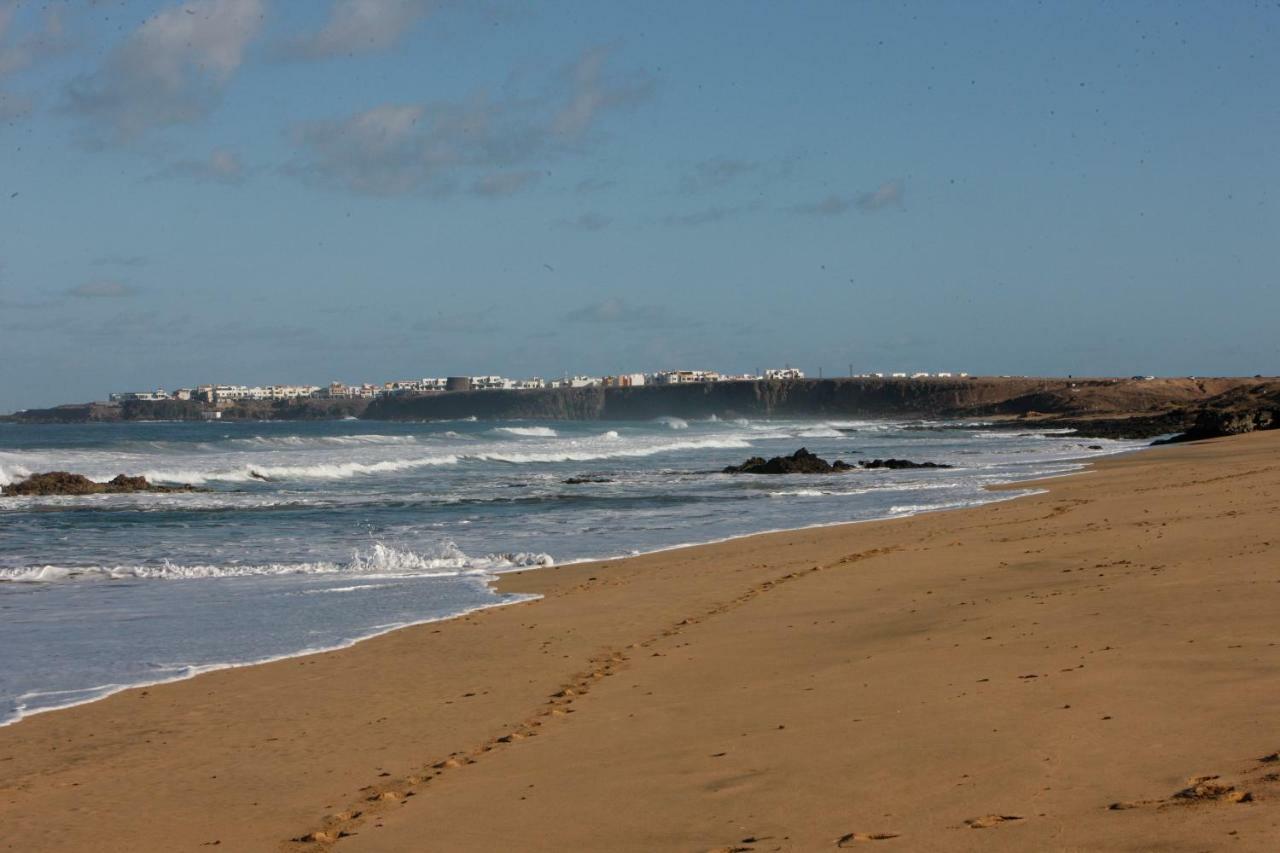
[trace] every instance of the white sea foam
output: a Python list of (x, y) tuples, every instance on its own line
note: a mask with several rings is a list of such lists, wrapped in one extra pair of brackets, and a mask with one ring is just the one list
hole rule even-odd
[(499, 427), (492, 430), (495, 432), (518, 436), (533, 437), (555, 437), (559, 435), (556, 430), (548, 427)]
[(142, 473), (149, 481), (161, 483), (180, 483), (198, 485), (214, 482), (242, 483), (265, 480), (269, 481), (292, 480), (336, 480), (362, 475), (402, 471), (432, 466), (457, 464), (459, 457), (451, 453), (433, 456), (365, 462), (331, 462), (306, 465), (271, 465), (249, 464), (237, 468), (207, 471), (193, 470), (147, 470)]
[(51, 565), (0, 569), (0, 582), (33, 583), (49, 583), (77, 580), (116, 580), (129, 579), (152, 580), (189, 580), (217, 578), (294, 575), (357, 575), (370, 578), (401, 577), (446, 577), (472, 574), (477, 575), (554, 565), (553, 557), (544, 553), (518, 553), (492, 554), (476, 558), (467, 555), (451, 542), (447, 542), (425, 553), (397, 549), (377, 542), (366, 554), (356, 551), (348, 562), (310, 562), (290, 564), (229, 565), (180, 565), (165, 561), (156, 565), (102, 567), (98, 566), (67, 567)]
[(631, 447), (592, 449), (588, 447), (573, 450), (534, 452), (492, 451), (467, 454), (461, 458), (469, 460), (506, 462), (515, 464), (595, 461), (604, 459), (645, 457), (670, 452), (722, 448), (750, 448), (750, 444), (744, 439), (726, 436), (718, 438), (695, 439), (684, 441), (640, 445)]
[(226, 444), (237, 446), (274, 448), (278, 447), (291, 448), (379, 445), (410, 445), (418, 443), (417, 436), (403, 435), (363, 434), (344, 436), (257, 436), (249, 438), (227, 439)]
[(798, 437), (819, 438), (843, 438), (845, 434), (829, 426), (822, 425), (803, 430), (797, 433)]
[(678, 417), (663, 416), (654, 419), (656, 423), (660, 423), (671, 429), (687, 429), (689, 425), (687, 421)]
[(21, 465), (14, 463), (0, 464), (0, 486), (7, 485), (21, 481), (32, 475), (31, 470)]

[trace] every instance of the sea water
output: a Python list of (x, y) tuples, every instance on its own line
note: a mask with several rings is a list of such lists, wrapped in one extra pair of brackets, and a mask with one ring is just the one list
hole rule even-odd
[[(1089, 458), (1133, 449), (1138, 442), (1081, 439), (1067, 431), (995, 431), (985, 424), (845, 420), (689, 420), (664, 418), (643, 422), (238, 422), (39, 425), (0, 424), (0, 485), (42, 471), (65, 470), (103, 481), (123, 472), (163, 484), (192, 484), (208, 492), (0, 499), (0, 722), (101, 697), (126, 687), (185, 677), (199, 672), (347, 645), (386, 630), (521, 600), (492, 591), (489, 581), (501, 571), (651, 551), (771, 530), (899, 516), (1008, 498), (985, 486), (1069, 473)], [(790, 453), (802, 446), (832, 461), (895, 457), (952, 464), (951, 469), (862, 471), (826, 476), (754, 476), (717, 473), (747, 457)]]

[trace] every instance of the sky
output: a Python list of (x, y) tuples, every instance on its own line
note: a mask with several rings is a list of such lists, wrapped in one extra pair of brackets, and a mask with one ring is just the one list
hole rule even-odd
[(108, 392), (222, 382), (239, 384), (357, 382), (468, 374), (557, 376), (693, 368), (739, 373), (786, 365), (829, 376), (872, 371), (965, 371), (976, 374), (1243, 375), (1280, 372), (1280, 4), (1199, 3), (557, 2), (410, 0), (191, 0), (187, 2), (0, 2), (0, 411), (107, 397)]

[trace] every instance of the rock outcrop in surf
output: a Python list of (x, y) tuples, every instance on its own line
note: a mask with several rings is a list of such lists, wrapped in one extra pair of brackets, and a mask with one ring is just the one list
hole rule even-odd
[(33, 474), (21, 482), (4, 485), (0, 490), (0, 495), (9, 497), (20, 496), (45, 496), (131, 493), (136, 492), (149, 492), (168, 493), (201, 491), (190, 485), (168, 486), (152, 484), (143, 476), (132, 477), (122, 474), (105, 483), (92, 480), (83, 475), (60, 471)]
[(744, 474), (825, 474), (856, 470), (855, 466), (850, 465), (842, 460), (830, 463), (810, 452), (805, 448), (801, 448), (789, 456), (777, 456), (766, 461), (763, 457), (751, 457), (740, 465), (731, 465), (723, 469), (723, 473)]

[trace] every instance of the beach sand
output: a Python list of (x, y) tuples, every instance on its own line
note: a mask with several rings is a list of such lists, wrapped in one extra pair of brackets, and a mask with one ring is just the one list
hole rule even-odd
[(770, 534), (640, 557), (504, 576), (501, 589), (540, 593), (544, 599), (398, 631), (340, 651), (213, 673), (34, 717), (0, 730), (0, 849), (18, 851), (421, 851), (996, 850), (1181, 851), (1280, 850), (1280, 431), (1157, 449), (1100, 462), (1087, 473), (1040, 483), (1046, 493), (977, 508), (889, 521)]

